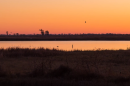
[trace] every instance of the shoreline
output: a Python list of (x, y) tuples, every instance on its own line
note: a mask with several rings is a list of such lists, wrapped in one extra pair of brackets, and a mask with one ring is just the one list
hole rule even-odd
[(29, 35), (31, 36), (23, 35), (24, 36), (20, 35), (16, 36), (10, 35), (12, 36), (5, 36), (7, 35), (3, 36), (0, 36), (0, 41), (130, 41), (130, 35), (98, 35), (94, 34), (96, 35), (42, 35), (44, 36), (40, 35)]
[(91, 39), (85, 40), (80, 39), (82, 40), (71, 40), (73, 39), (67, 40), (61, 40), (63, 39), (59, 40), (52, 40), (54, 39), (50, 40), (39, 40), (35, 39), (37, 40), (33, 39), (35, 40), (31, 39), (25, 39), (19, 40), (21, 39), (14, 39), (16, 40), (12, 39), (6, 40), (7, 39), (3, 39), (1, 40), (0, 38), (0, 41), (130, 41), (130, 39), (128, 40), (105, 40), (107, 39), (101, 40), (89, 40)]

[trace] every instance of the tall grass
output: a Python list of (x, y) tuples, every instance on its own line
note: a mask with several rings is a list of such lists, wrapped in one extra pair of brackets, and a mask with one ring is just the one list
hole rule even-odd
[[(47, 49), (41, 48), (37, 49), (21, 48), (9, 48), (7, 49), (0, 49), (0, 55), (1, 59), (6, 58), (2, 61), (6, 61), (5, 62), (9, 59), (11, 59), (11, 61), (15, 60), (15, 61), (22, 60), (20, 62), (24, 61), (29, 62), (30, 58), (29, 60), (24, 58), (22, 59), (22, 57), (32, 57), (36, 58), (33, 60), (39, 59), (39, 58), (36, 57), (44, 57), (42, 58), (40, 58), (40, 60), (42, 59), (43, 61), (34, 67), (33, 70), (30, 71), (23, 74), (14, 74), (10, 75), (6, 73), (2, 67), (0, 67), (0, 80), (2, 80), (1, 77), (5, 79), (4, 81), (0, 81), (0, 86), (2, 82), (6, 86), (10, 85), (11, 86), (21, 86), (20, 84), (22, 84), (22, 86), (42, 86), (40, 85), (53, 86), (53, 85), (60, 86), (81, 86), (82, 83), (84, 84), (82, 86), (117, 86), (120, 84), (123, 86), (128, 86), (130, 85), (129, 81), (130, 81), (129, 75), (130, 77), (129, 72), (127, 76), (128, 77), (124, 77), (118, 74), (118, 75), (113, 76), (109, 75), (112, 71), (113, 73), (115, 69), (116, 70), (117, 65), (121, 66), (119, 67), (127, 67), (127, 64), (129, 67), (130, 59), (130, 50), (107, 50), (87, 51), (82, 51), (78, 50), (72, 51), (64, 51), (53, 49)], [(56, 67), (52, 66), (55, 65), (54, 62), (57, 63)], [(119, 72), (120, 74), (120, 71), (122, 68), (118, 68), (121, 69), (116, 72)], [(14, 60), (17, 58), (18, 58), (21, 57), (20, 59)], [(103, 67), (104, 67), (103, 70), (99, 70)], [(104, 74), (105, 73), (101, 71), (109, 72)], [(111, 70), (112, 67), (111, 66), (115, 67), (112, 69)], [(34, 64), (30, 65), (33, 66)], [(28, 80), (26, 79), (27, 77), (28, 79)], [(110, 67), (110, 72), (109, 70)], [(10, 78), (11, 75), (11, 80)], [(108, 84), (111, 83), (110, 85)], [(104, 66), (105, 64), (105, 68)], [(8, 85), (7, 83), (8, 81)]]
[(21, 48), (15, 47), (17, 48), (10, 48), (4, 49), (0, 49), (0, 55), (6, 57), (20, 57), (25, 56), (26, 57), (31, 56), (36, 57), (40, 57), (53, 56), (61, 55), (61, 52), (64, 52), (59, 50), (54, 49), (50, 50), (52, 49), (47, 49), (41, 48), (37, 49), (33, 48), (34, 49), (25, 48)]
[(32, 48), (34, 49), (27, 48), (23, 48), (15, 47), (17, 48), (12, 48), (2, 49), (1, 47), (0, 52), (0, 57), (29, 57), (27, 56), (36, 57), (42, 57), (55, 56), (59, 56), (74, 55), (85, 55), (83, 54), (87, 55), (85, 54), (91, 55), (93, 52), (96, 56), (98, 54), (102, 55), (100, 54), (106, 55), (104, 54), (108, 55), (106, 54), (110, 55), (110, 54), (122, 56), (130, 56), (130, 52), (129, 48), (128, 50), (93, 50), (95, 51), (91, 50), (88, 50), (84, 51), (80, 50), (68, 51), (59, 50), (55, 49), (51, 49), (37, 48), (39, 49)]

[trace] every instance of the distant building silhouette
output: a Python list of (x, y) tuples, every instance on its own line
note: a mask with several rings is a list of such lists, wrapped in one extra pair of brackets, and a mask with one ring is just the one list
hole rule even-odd
[(49, 30), (45, 31), (45, 35), (49, 35), (49, 31), (47, 31)]

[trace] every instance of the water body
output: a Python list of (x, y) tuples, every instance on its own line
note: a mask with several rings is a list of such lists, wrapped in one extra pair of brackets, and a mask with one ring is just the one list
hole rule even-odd
[(0, 41), (0, 48), (4, 48), (5, 49), (10, 47), (14, 47), (27, 48), (47, 48), (51, 49), (55, 48), (56, 49), (69, 51), (72, 50), (98, 50), (96, 49), (101, 50), (112, 50), (110, 49), (115, 50), (124, 49), (124, 50), (130, 47), (130, 41)]

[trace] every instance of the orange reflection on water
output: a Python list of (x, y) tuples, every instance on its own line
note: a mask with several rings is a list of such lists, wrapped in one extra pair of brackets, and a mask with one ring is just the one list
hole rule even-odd
[(68, 50), (66, 51), (73, 50), (98, 50), (96, 49), (105, 50), (103, 49), (112, 50), (110, 49), (114, 50), (125, 49), (129, 48), (130, 44), (130, 41), (1, 41), (0, 44), (0, 48), (5, 48), (3, 49), (11, 47), (30, 48), (46, 48), (53, 49), (53, 48), (61, 50)]

